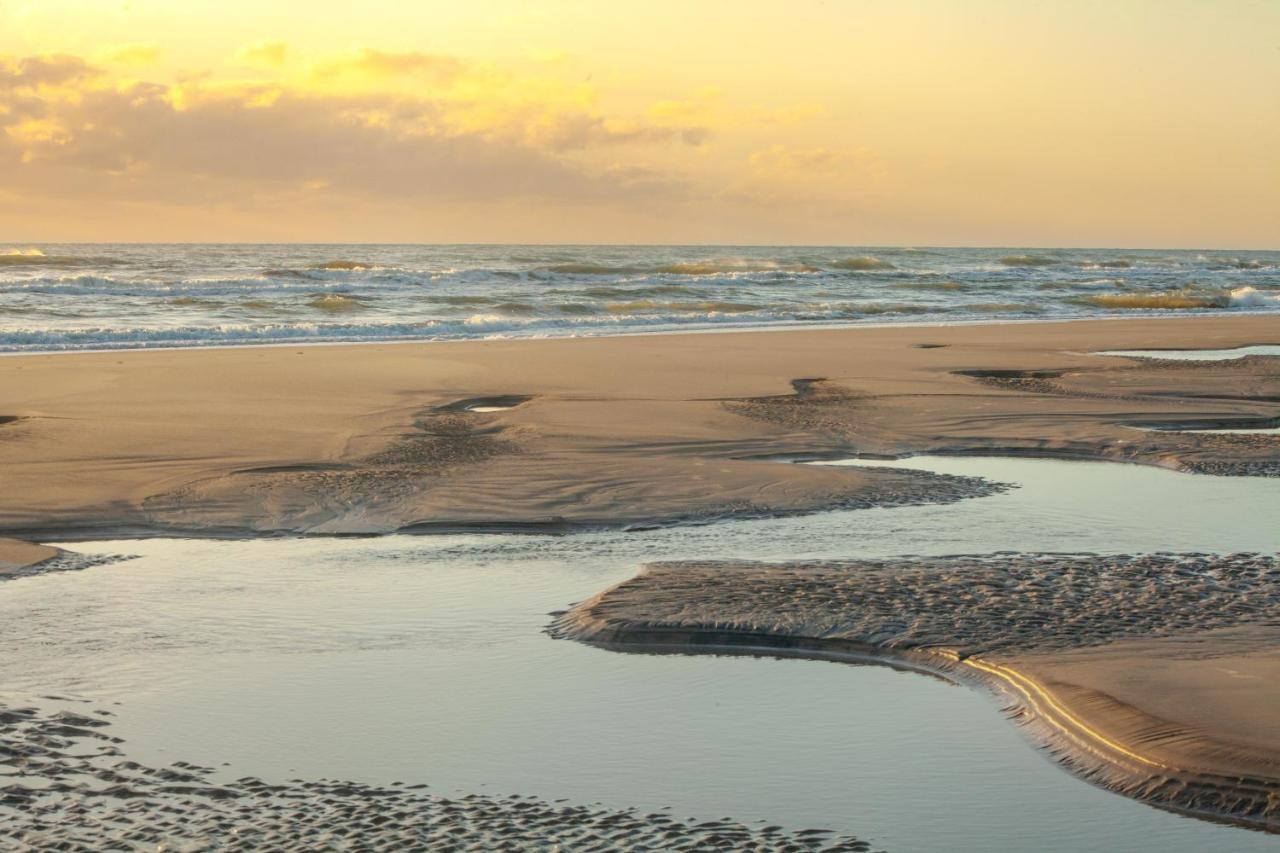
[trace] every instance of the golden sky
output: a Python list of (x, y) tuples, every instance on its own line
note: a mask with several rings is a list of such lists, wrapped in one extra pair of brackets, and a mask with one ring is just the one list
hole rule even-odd
[(1280, 2), (1276, 0), (610, 0), (550, 2), (495, 0), (310, 0), (0, 0), (0, 240), (749, 243), (1277, 248), (1280, 238)]

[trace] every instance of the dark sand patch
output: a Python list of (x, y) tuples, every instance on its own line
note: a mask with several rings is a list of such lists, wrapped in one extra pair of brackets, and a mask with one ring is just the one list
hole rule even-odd
[(0, 539), (0, 581), (54, 572), (76, 571), (121, 561), (130, 558), (122, 555), (84, 555), (41, 544), (12, 539)]
[(503, 455), (519, 454), (522, 450), (517, 431), (478, 425), (475, 419), (458, 410), (433, 408), (420, 413), (411, 430), (395, 436), (384, 448), (347, 463), (318, 462), (244, 469), (148, 497), (143, 504), (149, 522), (160, 527), (235, 531), (248, 518), (254, 531), (367, 532), (361, 529), (324, 531), (316, 528), (354, 516), (360, 519), (397, 503), (404, 503), (437, 486), (451, 468), (478, 465)]
[(0, 846), (15, 849), (103, 850), (383, 850), (731, 850), (868, 852), (870, 844), (821, 829), (785, 830), (776, 826), (747, 825), (727, 818), (699, 821), (653, 812), (551, 802), (532, 796), (469, 795), (445, 798), (428, 792), (425, 785), (378, 785), (331, 779), (274, 783), (251, 777), (222, 782), (213, 769), (179, 761), (165, 767), (149, 767), (127, 759), (109, 728), (111, 712), (68, 701), (71, 708), (55, 712), (33, 707), (0, 707)]
[(658, 564), (558, 616), (550, 633), (619, 650), (773, 654), (893, 663), (987, 686), (1008, 703), (1010, 713), (1066, 767), (1097, 784), (1161, 807), (1280, 832), (1280, 678), (1280, 625), (1273, 617), (1280, 605), (1280, 562), (1271, 555), (989, 555), (792, 564), (695, 562)]

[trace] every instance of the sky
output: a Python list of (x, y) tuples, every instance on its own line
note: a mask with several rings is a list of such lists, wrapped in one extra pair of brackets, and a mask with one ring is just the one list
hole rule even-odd
[(0, 0), (0, 241), (568, 243), (1072, 246), (1276, 249), (1280, 243), (1280, 0), (613, 0), (609, 2), (174, 0)]

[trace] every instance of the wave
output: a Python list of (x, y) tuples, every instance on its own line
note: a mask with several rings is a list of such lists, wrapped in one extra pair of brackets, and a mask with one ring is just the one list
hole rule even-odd
[(311, 307), (328, 313), (347, 313), (359, 310), (365, 307), (364, 303), (357, 297), (335, 293), (333, 294), (318, 294), (308, 303)]
[(1043, 306), (1029, 303), (1003, 302), (994, 302), (990, 303), (970, 303), (959, 306), (959, 310), (980, 313), (1006, 313), (1035, 314), (1040, 313), (1044, 310)]
[(1228, 295), (1229, 305), (1233, 307), (1248, 308), (1280, 308), (1280, 291), (1261, 291), (1251, 286), (1244, 286), (1230, 291)]
[(342, 271), (348, 271), (369, 270), (379, 268), (372, 264), (348, 260), (338, 259), (318, 263), (309, 265), (306, 269), (313, 270)]
[(181, 307), (219, 307), (222, 303), (217, 301), (188, 296), (181, 296), (166, 300), (166, 304)]
[(729, 261), (689, 262), (670, 264), (657, 267), (652, 271), (663, 274), (702, 276), (733, 273), (785, 272), (796, 273), (809, 273), (820, 272), (821, 268), (804, 263), (750, 262), (730, 260)]
[(429, 301), (450, 305), (459, 306), (473, 306), (493, 304), (494, 300), (488, 297), (469, 295), (437, 295), (428, 297)]
[(833, 262), (831, 266), (836, 269), (856, 271), (896, 270), (894, 265), (874, 257), (864, 256), (844, 259)]
[(1214, 258), (1212, 263), (1216, 268), (1225, 269), (1234, 269), (1248, 271), (1270, 269), (1280, 266), (1277, 262), (1268, 260), (1231, 258), (1227, 259), (1220, 259)]
[(948, 309), (907, 303), (870, 303), (858, 304), (854, 303), (846, 307), (847, 316), (873, 316), (891, 314), (917, 315), (935, 313), (946, 313)]
[(614, 266), (586, 263), (568, 263), (548, 266), (542, 269), (547, 272), (571, 275), (599, 275), (643, 273), (651, 270), (641, 267)]
[(1119, 309), (1156, 309), (1179, 310), (1229, 307), (1230, 300), (1220, 295), (1197, 293), (1184, 290), (1148, 293), (1099, 294), (1080, 297), (1081, 301), (1097, 307)]
[(766, 310), (766, 306), (757, 304), (721, 301), (675, 302), (660, 302), (652, 300), (635, 300), (627, 302), (611, 303), (604, 307), (612, 313), (628, 313), (634, 311), (646, 311), (659, 310), (683, 313), (742, 313)]
[(136, 279), (93, 275), (60, 276), (0, 281), (0, 295), (21, 294), (56, 296), (99, 296), (139, 298), (166, 298), (179, 296), (200, 297), (235, 296), (262, 289), (282, 293), (297, 292), (304, 288), (308, 292), (328, 287), (339, 288), (350, 287), (350, 282), (317, 280), (284, 283), (259, 277), (178, 280)]
[(274, 268), (262, 270), (262, 276), (269, 278), (279, 278), (312, 279), (316, 277), (303, 270), (288, 268)]
[(1006, 266), (1019, 267), (1034, 267), (1058, 265), (1062, 262), (1051, 257), (1036, 255), (1007, 255), (999, 258), (999, 263)]
[(671, 284), (643, 285), (631, 287), (623, 286), (599, 286), (576, 290), (555, 290), (550, 292), (555, 294), (598, 299), (622, 299), (672, 295), (691, 295), (696, 296), (706, 292), (686, 285)]
[(37, 248), (21, 249), (14, 248), (0, 251), (0, 267), (57, 266), (110, 266), (120, 262), (115, 258), (95, 256), (49, 255)]
[(966, 289), (966, 285), (952, 280), (926, 280), (895, 282), (891, 286), (906, 289), (932, 291), (957, 291)]
[(624, 275), (647, 274), (693, 276), (708, 276), (724, 274), (759, 273), (813, 273), (823, 271), (820, 267), (798, 262), (754, 261), (728, 259), (723, 260), (678, 262), (651, 266), (626, 266), (585, 263), (570, 263), (553, 265), (541, 268), (545, 272), (568, 275)]
[(1129, 269), (1133, 267), (1133, 262), (1122, 259), (1108, 260), (1081, 262), (1077, 265), (1085, 269)]

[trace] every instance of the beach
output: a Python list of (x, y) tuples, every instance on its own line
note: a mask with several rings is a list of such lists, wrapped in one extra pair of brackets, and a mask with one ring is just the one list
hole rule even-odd
[(1121, 461), (1228, 474), (1276, 474), (1276, 436), (1198, 434), (1185, 429), (1275, 425), (1276, 374), (1270, 358), (1175, 363), (1094, 355), (1113, 349), (1229, 348), (1270, 342), (1276, 328), (1271, 317), (1212, 317), (1180, 319), (1098, 320), (1037, 324), (920, 326), (529, 341), (257, 348), (15, 356), (0, 359), (6, 422), (0, 426), (0, 458), (8, 483), (0, 498), (0, 534), (30, 538), (145, 535), (366, 534), (419, 530), (561, 530), (706, 521), (735, 515), (809, 512), (836, 507), (956, 500), (991, 488), (982, 484), (901, 472), (836, 470), (780, 464), (778, 460), (858, 455), (894, 457), (917, 453), (1006, 454)]
[(627, 651), (669, 651), (789, 655), (831, 660), (872, 661), (910, 667), (987, 687), (1008, 703), (1005, 710), (1066, 767), (1095, 783), (1158, 806), (1272, 830), (1280, 829), (1275, 800), (1280, 781), (1280, 740), (1274, 713), (1280, 642), (1270, 616), (1280, 595), (1280, 571), (1274, 557), (1035, 555), (908, 559), (839, 564), (660, 564), (572, 609), (553, 626), (554, 635)]
[[(225, 538), (423, 534), (633, 532), (682, 527), (879, 508), (959, 507), (1018, 488), (996, 476), (940, 472), (891, 460), (914, 457), (1017, 457), (1135, 464), (1218, 479), (1272, 477), (1280, 473), (1280, 438), (1275, 433), (1280, 372), (1269, 354), (1184, 361), (1179, 353), (1272, 345), (1275, 323), (1268, 315), (651, 335), (589, 339), (296, 346), (26, 355), (0, 357), (4, 404), (0, 451), (7, 487), (0, 493), (1, 577), (104, 566), (120, 555), (75, 555), (34, 542), (169, 537)], [(743, 653), (887, 663), (986, 689), (1065, 768), (1109, 790), (1180, 812), (1274, 831), (1280, 755), (1273, 717), (1277, 638), (1268, 617), (1279, 595), (1274, 555), (1017, 554), (755, 564), (728, 539), (713, 561), (659, 563), (554, 617), (551, 634), (626, 651)], [(475, 838), (523, 838), (529, 815), (554, 823), (553, 805), (443, 800), (408, 803), (415, 809), (490, 821)], [(754, 830), (728, 824), (674, 828), (689, 845), (708, 833), (746, 840)], [(657, 831), (636, 817), (596, 811), (581, 818), (638, 834)], [(33, 709), (13, 718), (15, 744), (45, 724)], [(316, 805), (317, 833), (330, 831), (333, 805)], [(881, 461), (866, 465), (796, 464), (851, 457)], [(342, 793), (354, 802), (386, 793), (356, 786)], [(255, 795), (254, 783), (226, 786), (228, 799)], [(151, 838), (170, 832), (150, 821), (138, 831)], [(272, 788), (294, 804), (314, 795)], [(1145, 356), (1099, 355), (1113, 350), (1153, 351)], [(246, 831), (279, 832), (267, 818)], [(201, 833), (221, 826), (216, 808)]]

